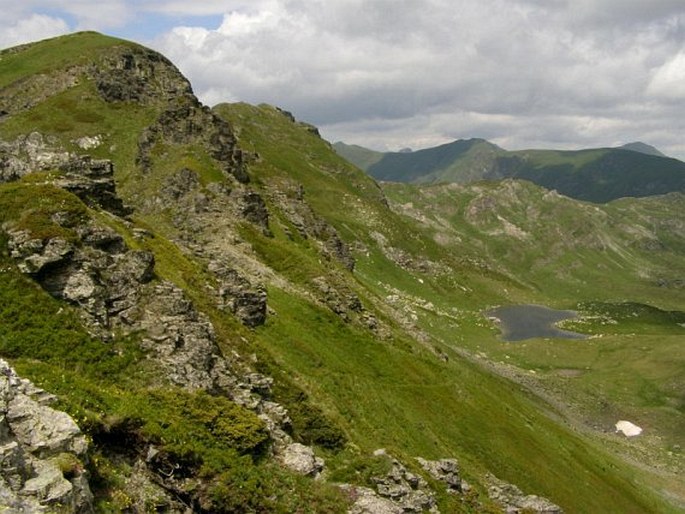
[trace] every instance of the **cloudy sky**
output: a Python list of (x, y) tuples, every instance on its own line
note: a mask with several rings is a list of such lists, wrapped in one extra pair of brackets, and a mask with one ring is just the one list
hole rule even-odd
[(612, 146), (638, 140), (652, 144), (667, 154), (685, 160), (685, 0), (111, 0), (0, 0), (0, 48), (77, 30), (91, 29), (144, 43), (168, 55), (190, 79), (197, 95), (210, 106), (223, 101), (267, 102), (291, 111), (297, 118), (317, 125), (327, 140), (354, 143), (381, 150), (428, 147), (460, 138), (483, 137), (508, 149)]

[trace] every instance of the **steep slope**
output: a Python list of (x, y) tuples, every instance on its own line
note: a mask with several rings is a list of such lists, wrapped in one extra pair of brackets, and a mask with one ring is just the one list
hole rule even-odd
[[(151, 505), (171, 511), (296, 511), (304, 505), (319, 505), (321, 511), (339, 510), (346, 503), (340, 492), (299, 476), (322, 470), (311, 449), (295, 441), (306, 440), (310, 420), (334, 447), (344, 439), (294, 385), (280, 387), (303, 412), (290, 418), (286, 409), (272, 400), (272, 379), (261, 374), (226, 345), (241, 345), (246, 328), (263, 322), (266, 309), (265, 292), (227, 261), (196, 259), (187, 234), (190, 214), (210, 211), (234, 224), (244, 221), (265, 230), (263, 200), (246, 184), (249, 180), (231, 128), (197, 102), (186, 79), (161, 55), (136, 45), (87, 32), (2, 52), (3, 73), (0, 175), (5, 183), (0, 191), (3, 251), (2, 352), (21, 371), (58, 395), (65, 409), (77, 419), (94, 443), (86, 459), (74, 465), (90, 473), (96, 511), (145, 510)], [(63, 67), (55, 66), (49, 55), (73, 56)], [(58, 497), (48, 493), (41, 500), (50, 510)], [(164, 236), (185, 238), (176, 244)]]
[[(528, 292), (509, 289), (505, 304), (532, 303), (576, 309), (581, 321), (566, 323), (565, 327), (592, 334), (589, 340), (556, 342), (545, 339), (533, 339), (517, 344), (491, 340), (483, 334), (460, 335), (458, 344), (478, 356), (495, 362), (495, 369), (509, 377), (514, 376), (553, 402), (562, 402), (581, 426), (607, 431), (617, 419), (632, 419), (649, 427), (653, 434), (624, 450), (639, 461), (657, 463), (660, 454), (672, 456), (657, 465), (682, 470), (683, 419), (683, 347), (685, 313), (682, 290), (685, 273), (685, 196), (678, 193), (639, 199), (623, 199), (601, 206), (577, 202), (526, 182), (507, 180), (496, 183), (482, 183), (464, 186), (451, 185), (415, 186), (386, 183), (383, 187), (393, 210), (416, 220), (422, 233), (440, 242), (448, 252), (461, 252), (473, 259), (497, 263), (499, 272), (517, 277), (531, 288)], [(434, 315), (425, 320), (450, 343), (458, 326), (445, 317)], [(670, 480), (662, 476), (657, 483)]]
[(572, 198), (600, 203), (623, 197), (640, 197), (685, 191), (685, 163), (648, 151), (636, 151), (632, 148), (606, 148), (572, 151), (537, 150), (505, 151), (483, 140), (460, 140), (452, 143), (410, 153), (387, 153), (373, 161), (358, 159), (348, 152), (340, 154), (376, 178), (385, 181), (417, 183), (468, 183), (484, 179), (518, 178), (528, 180)]
[(685, 163), (678, 160), (618, 149), (599, 149), (568, 152), (550, 151), (528, 151), (514, 152), (496, 162), (495, 173), (499, 176), (525, 179), (573, 198), (600, 203), (623, 197), (641, 197), (685, 191)]
[[(174, 512), (361, 512), (373, 506), (391, 511), (493, 512), (508, 507), (554, 509), (488, 476), (489, 471), (530, 493), (543, 494), (570, 512), (676, 512), (658, 491), (675, 491), (672, 481), (626, 464), (622, 456), (629, 449), (615, 436), (594, 434), (564, 424), (565, 405), (549, 403), (526, 386), (492, 373), (490, 357), (478, 358), (472, 349), (497, 350), (496, 333), (480, 312), (493, 304), (533, 299), (566, 306), (572, 297), (559, 294), (571, 281), (559, 275), (547, 291), (543, 273), (525, 274), (527, 256), (515, 267), (502, 266), (497, 255), (473, 255), (479, 237), (452, 232), (453, 246), (424, 227), (424, 220), (390, 208), (384, 191), (369, 177), (337, 156), (314, 128), (273, 107), (238, 104), (204, 108), (192, 94), (189, 84), (167, 60), (148, 49), (86, 32), (1, 53), (0, 191), (1, 263), (0, 356), (10, 359), (18, 371), (55, 395), (93, 441), (86, 457), (63, 470), (70, 475), (89, 475), (96, 511), (159, 509)], [(672, 307), (679, 306), (677, 276), (665, 272), (669, 257), (658, 260), (638, 251), (639, 260), (607, 261), (613, 277), (626, 284), (615, 292), (649, 303), (665, 283)], [(655, 238), (670, 249), (681, 244), (675, 198)], [(587, 285), (578, 299), (610, 301), (613, 295)], [(635, 265), (649, 268), (648, 288), (635, 281)], [(626, 231), (608, 233), (612, 244), (623, 245)], [(504, 216), (517, 217), (521, 205), (511, 201)], [(512, 197), (535, 198), (545, 193), (535, 188), (528, 196), (513, 189)], [(475, 225), (494, 223), (483, 212), (474, 214)], [(547, 207), (566, 213), (563, 202)], [(596, 248), (591, 258), (603, 262)]]

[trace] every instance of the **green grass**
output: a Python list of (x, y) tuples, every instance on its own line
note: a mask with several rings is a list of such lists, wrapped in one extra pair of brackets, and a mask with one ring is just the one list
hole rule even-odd
[(61, 72), (67, 67), (88, 64), (92, 59), (96, 58), (115, 45), (124, 45), (135, 46), (132, 43), (93, 32), (83, 32), (55, 38), (24, 46), (18, 52), (13, 49), (0, 51), (0, 88), (5, 87), (14, 82), (41, 74), (46, 74), (54, 72)]
[[(631, 472), (623, 474), (619, 461), (590, 448), (590, 443), (558, 425), (541, 413), (540, 406), (528, 400), (504, 381), (486, 375), (456, 357), (444, 365), (430, 354), (407, 349), (405, 345), (382, 343), (341, 323), (336, 317), (323, 311), (317, 311), (288, 295), (271, 289), (270, 296), (277, 314), (259, 333), (264, 345), (283, 369), (297, 369), (304, 386), (317, 402), (337, 412), (343, 426), (366, 455), (380, 446), (402, 455), (436, 458), (457, 455), (471, 472), (487, 468), (531, 491), (546, 495), (563, 505), (577, 505), (581, 511), (592, 512), (628, 509), (651, 512), (659, 501), (629, 494)], [(581, 481), (597, 493), (578, 502), (576, 485)], [(610, 474), (605, 474), (605, 469), (618, 470)], [(565, 476), (569, 487), (562, 486)]]
[[(0, 185), (0, 223), (5, 223), (14, 230), (25, 230), (35, 239), (46, 240), (57, 237), (73, 241), (78, 239), (71, 228), (83, 220), (86, 213), (86, 207), (76, 196), (64, 190), (49, 184), (34, 184), (35, 176), (29, 176), (25, 181)], [(54, 217), (58, 213), (63, 221), (59, 224), (55, 222)], [(44, 176), (48, 181), (50, 176)]]

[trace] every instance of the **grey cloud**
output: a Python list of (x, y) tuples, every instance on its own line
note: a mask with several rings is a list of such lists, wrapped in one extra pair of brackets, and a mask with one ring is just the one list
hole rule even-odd
[[(682, 9), (677, 2), (654, 0), (654, 10), (646, 9), (645, 2), (591, 1), (449, 1), (437, 0), (309, 2), (288, 0), (266, 2), (234, 19), (227, 15), (224, 30), (206, 33), (206, 42), (188, 54), (194, 38), (173, 33), (160, 42), (192, 77), (200, 95), (211, 88), (213, 101), (221, 90), (229, 97), (254, 102), (276, 103), (325, 128), (324, 133), (353, 135), (355, 125), (367, 141), (377, 140), (386, 146), (406, 146), (407, 140), (436, 141), (463, 134), (479, 135), (518, 144), (590, 144), (613, 130), (616, 138), (640, 139), (640, 125), (625, 107), (629, 105), (649, 105), (651, 111), (640, 114), (657, 125), (672, 126), (675, 118), (659, 106), (672, 103), (672, 85), (681, 74), (678, 53), (682, 48)], [(671, 144), (660, 131), (649, 131), (665, 143)], [(618, 30), (630, 24), (630, 30)]]

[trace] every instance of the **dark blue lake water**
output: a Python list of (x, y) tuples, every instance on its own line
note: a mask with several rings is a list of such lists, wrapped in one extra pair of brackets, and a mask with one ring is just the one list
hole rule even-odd
[(495, 308), (484, 313), (489, 317), (498, 319), (497, 323), (502, 333), (502, 339), (506, 341), (519, 341), (532, 338), (549, 338), (586, 339), (586, 335), (557, 328), (554, 323), (567, 319), (574, 319), (578, 315), (573, 311), (556, 310), (536, 305), (514, 305)]

